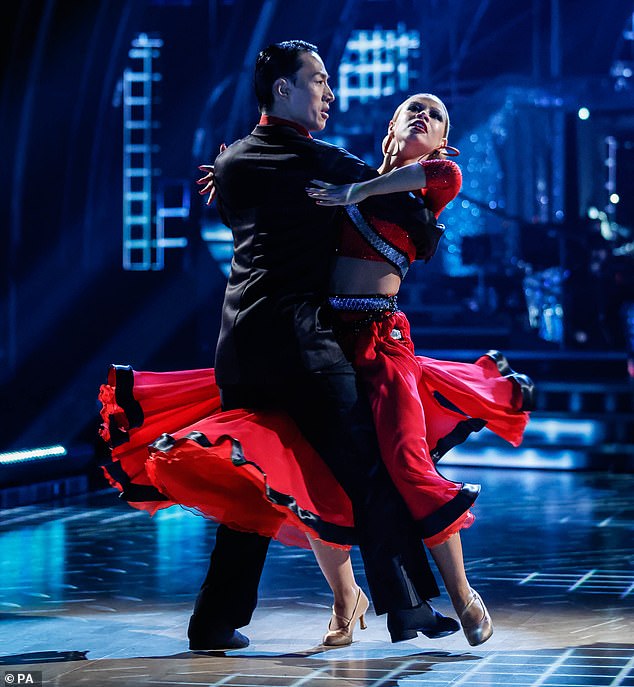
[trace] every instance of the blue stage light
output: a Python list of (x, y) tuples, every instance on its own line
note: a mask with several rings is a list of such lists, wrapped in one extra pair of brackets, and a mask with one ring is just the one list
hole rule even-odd
[(2, 453), (0, 453), (0, 464), (13, 464), (64, 456), (68, 455), (65, 447), (60, 445), (54, 445), (54, 446), (31, 449), (27, 449)]
[(450, 453), (442, 458), (442, 465), (461, 466), (494, 467), (529, 469), (573, 470), (586, 468), (589, 458), (584, 450), (565, 449), (538, 449), (534, 448), (516, 449), (500, 447), (488, 447), (482, 450), (477, 450), (473, 448), (459, 446), (452, 449)]
[(585, 107), (581, 107), (578, 111), (578, 115), (579, 119), (584, 120), (585, 120), (589, 119), (590, 115), (590, 113), (589, 109)]
[(543, 418), (532, 418), (525, 433), (534, 440), (538, 439), (545, 444), (554, 446), (564, 443), (568, 445), (582, 445), (593, 446), (604, 439), (603, 426), (601, 422), (593, 420), (556, 418), (549, 419)]
[(209, 251), (213, 258), (224, 275), (228, 277), (230, 270), (233, 253), (233, 237), (230, 229), (219, 222), (211, 222), (204, 223), (201, 229), (201, 237), (206, 243)]

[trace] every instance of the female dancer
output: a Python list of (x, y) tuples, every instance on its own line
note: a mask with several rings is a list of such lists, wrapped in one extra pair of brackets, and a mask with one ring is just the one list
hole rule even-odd
[[(448, 375), (461, 367), (415, 356), (407, 318), (398, 309), (395, 298), (409, 265), (418, 255), (412, 239), (398, 225), (374, 218), (370, 204), (353, 205), (371, 196), (416, 188), (436, 217), (457, 194), (461, 184), (461, 169), (444, 155), (458, 152), (446, 146), (450, 120), (443, 102), (431, 94), (418, 94), (407, 99), (395, 112), (383, 143), (384, 158), (378, 179), (340, 186), (317, 182), (306, 192), (321, 205), (346, 205), (347, 219), (343, 225), (331, 283), (332, 295), (329, 299), (341, 343), (361, 379), (365, 382), (372, 407), (382, 456), (393, 480), (421, 529), (425, 542), (435, 560), (469, 643), (477, 646), (492, 635), (492, 621), (479, 595), (470, 586), (465, 575), (459, 531), (474, 521), (469, 509), (480, 487), (449, 482), (436, 471), (434, 462), (445, 449), (434, 433), (443, 431), (444, 408), (428, 379), (433, 372)], [(368, 604), (360, 589), (352, 616), (341, 616), (336, 609), (344, 606), (341, 588), (354, 589), (352, 569), (343, 552), (332, 552), (317, 541), (312, 545), (335, 595), (335, 611), (324, 644), (339, 644), (351, 640), (351, 629)], [(467, 398), (474, 388), (466, 386), (448, 400), (466, 413), (461, 431), (474, 429), (473, 408)], [(486, 377), (487, 371), (497, 377), (496, 355), (477, 361)], [(522, 388), (502, 383), (508, 402)], [(422, 257), (428, 260), (436, 246), (431, 244)], [(445, 434), (445, 446), (453, 440)], [(528, 380), (522, 380), (528, 392)]]
[[(321, 567), (334, 593), (333, 616), (323, 643), (332, 646), (350, 644), (356, 620), (362, 621), (369, 602), (355, 581), (347, 549), (353, 524), (348, 498), (290, 422), (280, 414), (242, 411), (219, 412), (219, 396), (208, 397), (214, 381), (212, 370), (177, 373), (140, 373), (114, 367), (102, 392), (105, 422), (104, 437), (129, 423), (128, 444), (114, 449), (113, 457), (124, 470), (110, 473), (111, 481), (129, 497), (138, 491), (137, 505), (152, 510), (177, 503), (193, 507), (236, 528), (276, 537), (287, 543), (302, 545), (302, 533), (307, 533)], [(491, 620), (479, 596), (468, 586), (458, 532), (474, 520), (469, 510), (479, 488), (446, 480), (436, 471), (433, 461), (485, 424), (512, 443), (519, 444), (527, 420), (513, 375), (500, 354), (484, 356), (473, 365), (414, 357), (407, 320), (396, 307), (395, 296), (404, 272), (417, 252), (397, 225), (373, 220), (369, 202), (349, 214), (357, 227), (346, 224), (335, 264), (331, 305), (336, 314), (342, 341), (370, 392), (383, 457), (399, 490), (421, 526), (421, 532), (436, 561), (470, 644), (481, 644), (492, 632)], [(385, 158), (380, 171), (385, 175), (368, 183), (342, 187), (323, 186), (308, 191), (320, 203), (356, 202), (369, 195), (420, 187), (428, 205), (437, 215), (456, 194), (460, 184), (460, 170), (453, 162), (443, 159), (449, 122), (445, 106), (434, 96), (423, 94), (407, 99), (394, 114), (384, 144)], [(415, 631), (390, 626), (390, 634), (408, 638), (416, 636)], [(129, 422), (137, 401), (146, 421)], [(172, 432), (151, 444), (149, 460), (144, 450), (147, 443), (166, 431)], [(204, 178), (207, 193), (213, 187), (213, 173)], [(421, 255), (428, 260), (436, 246), (429, 246)], [(395, 249), (377, 253), (370, 245)], [(171, 413), (176, 406), (181, 416), (177, 418)]]

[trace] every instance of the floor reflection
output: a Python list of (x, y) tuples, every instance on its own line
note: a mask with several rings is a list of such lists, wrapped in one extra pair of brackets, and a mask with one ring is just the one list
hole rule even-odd
[[(320, 685), (511, 685), (537, 687), (552, 685), (634, 685), (634, 475), (451, 468), (444, 470), (449, 478), (481, 483), (484, 489), (476, 507), (477, 522), (462, 537), (470, 580), (485, 598), (494, 618), (495, 634), (487, 644), (472, 650), (460, 633), (447, 638), (390, 644), (383, 618), (368, 615), (369, 630), (356, 632), (353, 646), (328, 652), (317, 646), (329, 619), (330, 594), (310, 552), (273, 544), (265, 569), (258, 609), (248, 630), (252, 646), (222, 657), (186, 653), (185, 629), (193, 600), (205, 570), (215, 531), (214, 524), (177, 507), (153, 517), (131, 509), (108, 491), (65, 502), (0, 511), (0, 663), (6, 671), (18, 667), (42, 670), (44, 681), (54, 685), (135, 684)], [(357, 551), (352, 555), (360, 582), (365, 583)], [(451, 612), (445, 594), (435, 603), (442, 611)]]

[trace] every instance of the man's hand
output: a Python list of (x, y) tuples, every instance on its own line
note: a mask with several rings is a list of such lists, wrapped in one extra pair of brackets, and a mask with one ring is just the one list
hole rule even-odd
[(305, 192), (320, 205), (330, 206), (355, 204), (360, 202), (366, 198), (368, 194), (364, 193), (364, 186), (363, 182), (343, 185), (336, 185), (316, 180), (311, 180), (312, 187), (307, 187)]
[[(199, 194), (204, 196), (208, 194), (208, 198), (206, 202), (208, 206), (212, 203), (216, 195), (214, 168), (214, 165), (201, 165), (197, 168), (207, 174), (196, 181), (196, 184), (204, 186), (199, 190)], [(219, 152), (222, 153), (227, 147), (224, 143), (220, 145)]]

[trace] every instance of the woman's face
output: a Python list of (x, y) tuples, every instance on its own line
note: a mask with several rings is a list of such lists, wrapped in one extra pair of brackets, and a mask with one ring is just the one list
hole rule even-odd
[(418, 158), (431, 152), (437, 148), (447, 143), (446, 135), (447, 123), (446, 111), (442, 103), (433, 97), (423, 96), (413, 96), (403, 103), (390, 125), (394, 138), (399, 157), (410, 159)]

